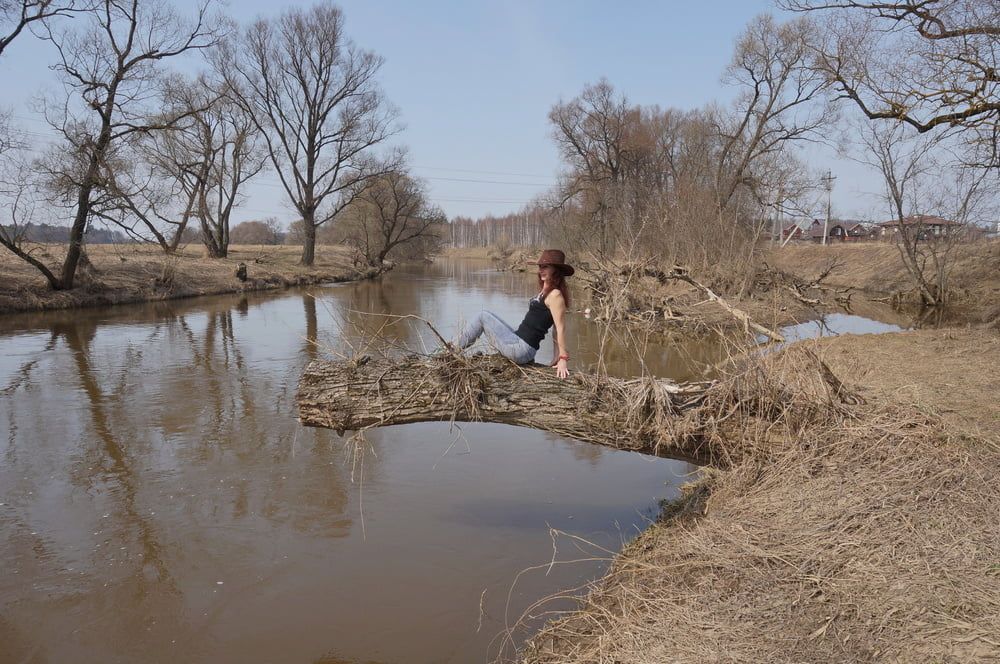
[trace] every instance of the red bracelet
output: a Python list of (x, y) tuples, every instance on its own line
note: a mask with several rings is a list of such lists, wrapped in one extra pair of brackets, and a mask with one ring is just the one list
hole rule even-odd
[(570, 357), (568, 354), (563, 354), (558, 356), (557, 361), (560, 360), (564, 360), (569, 361)]

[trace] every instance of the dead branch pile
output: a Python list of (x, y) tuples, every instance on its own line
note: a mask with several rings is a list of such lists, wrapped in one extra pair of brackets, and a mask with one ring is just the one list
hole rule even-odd
[[(652, 329), (681, 329), (691, 332), (705, 331), (716, 327), (720, 320), (709, 311), (699, 306), (712, 302), (722, 313), (722, 320), (729, 322), (723, 327), (731, 327), (734, 322), (746, 332), (761, 335), (774, 341), (784, 341), (779, 334), (758, 322), (748, 313), (720, 295), (728, 291), (716, 285), (715, 280), (707, 281), (696, 279), (685, 267), (675, 266), (666, 271), (647, 262), (637, 264), (629, 263), (618, 266), (583, 266), (581, 277), (587, 285), (593, 317), (603, 321), (625, 321), (631, 325)], [(692, 288), (686, 289), (679, 284), (686, 284)]]
[(501, 246), (494, 246), (488, 251), (487, 256), (493, 263), (494, 267), (499, 271), (504, 271), (525, 272), (529, 265), (530, 261), (536, 258), (538, 254), (533, 254), (527, 250)]
[(529, 642), (523, 658), (528, 663), (762, 661), (789, 662), (870, 661), (955, 662), (986, 661), (1000, 656), (1000, 454), (975, 441), (951, 439), (938, 421), (912, 409), (883, 405), (861, 409), (822, 400), (807, 406), (813, 395), (803, 394), (797, 408), (760, 418), (760, 405), (782, 406), (768, 392), (796, 382), (808, 389), (831, 390), (820, 365), (809, 362), (809, 351), (797, 347), (750, 369), (746, 381), (759, 387), (761, 404), (733, 413), (733, 429), (747, 437), (744, 452), (723, 472), (713, 473), (677, 514), (647, 531), (624, 552), (575, 613), (551, 624)]
[(827, 262), (815, 277), (805, 280), (764, 263), (761, 271), (757, 273), (753, 286), (755, 290), (767, 292), (781, 289), (791, 294), (796, 300), (810, 307), (815, 307), (835, 305), (850, 311), (852, 297), (856, 290), (853, 286), (833, 287), (825, 283), (830, 275), (844, 267), (843, 261), (834, 259)]
[[(849, 310), (854, 288), (832, 288), (824, 281), (842, 265), (835, 261), (829, 263), (812, 279), (804, 280), (763, 263), (758, 269), (738, 279), (731, 274), (711, 270), (696, 276), (680, 265), (664, 269), (649, 261), (635, 263), (582, 265), (580, 278), (586, 283), (593, 316), (600, 321), (625, 321), (633, 325), (699, 332), (719, 327), (721, 322), (728, 320), (727, 328), (741, 327), (747, 332), (781, 342), (780, 336), (751, 315), (751, 311), (734, 306), (734, 302), (756, 303), (770, 309), (819, 310), (841, 308)], [(722, 313), (722, 317), (712, 315), (712, 310), (701, 306), (712, 302)], [(692, 287), (685, 290), (681, 283)]]

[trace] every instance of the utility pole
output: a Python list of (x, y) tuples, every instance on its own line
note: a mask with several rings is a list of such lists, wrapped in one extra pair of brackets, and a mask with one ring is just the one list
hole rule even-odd
[(822, 240), (822, 244), (826, 246), (829, 225), (831, 220), (831, 214), (832, 196), (833, 182), (836, 178), (828, 168), (826, 175), (821, 178), (828, 195), (826, 216), (825, 220)]
[(779, 186), (778, 193), (778, 197), (776, 203), (775, 220), (773, 234), (773, 239), (775, 244), (779, 244), (781, 242), (783, 229), (783, 187)]

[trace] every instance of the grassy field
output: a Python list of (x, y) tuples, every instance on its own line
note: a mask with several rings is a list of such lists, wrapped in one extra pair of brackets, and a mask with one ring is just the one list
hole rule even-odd
[[(307, 268), (297, 265), (302, 247), (292, 246), (232, 246), (228, 258), (210, 259), (205, 257), (200, 247), (190, 247), (168, 257), (157, 248), (141, 245), (88, 245), (88, 254), (94, 267), (81, 269), (77, 276), (77, 287), (69, 291), (52, 291), (38, 271), (9, 252), (0, 252), (0, 313), (18, 311), (56, 309), (169, 299), (202, 295), (280, 288), (329, 281), (344, 281), (362, 278), (368, 275), (352, 268), (347, 247), (320, 245), (317, 249), (315, 266)], [(33, 248), (36, 256), (55, 268), (60, 265), (64, 250), (61, 246), (37, 245)], [(239, 262), (247, 265), (247, 281), (241, 281), (235, 276)]]

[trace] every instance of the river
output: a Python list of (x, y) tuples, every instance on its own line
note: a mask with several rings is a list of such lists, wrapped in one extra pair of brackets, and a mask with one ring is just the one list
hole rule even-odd
[[(514, 630), (524, 609), (540, 599), (600, 577), (611, 555), (646, 526), (694, 469), (686, 463), (615, 451), (521, 428), (487, 424), (418, 424), (374, 430), (358, 446), (330, 431), (301, 427), (295, 419), (294, 393), (301, 370), (312, 358), (354, 352), (374, 329), (410, 348), (434, 344), (427, 327), (415, 320), (392, 322), (379, 314), (416, 314), (451, 336), (462, 317), (485, 308), (516, 324), (535, 290), (534, 275), (492, 272), (483, 261), (444, 260), (428, 266), (400, 268), (377, 281), (288, 291), (4, 317), (0, 321), (0, 489), (0, 662), (251, 662), (358, 663), (481, 662), (510, 653), (539, 623), (531, 618)], [(568, 320), (572, 370), (603, 358), (610, 374), (633, 375), (641, 371), (681, 379), (696, 375), (718, 352), (700, 342), (670, 347), (645, 344), (641, 362), (619, 337), (573, 313)], [(548, 339), (538, 360), (552, 357)], [(559, 601), (531, 611), (567, 607)]]

